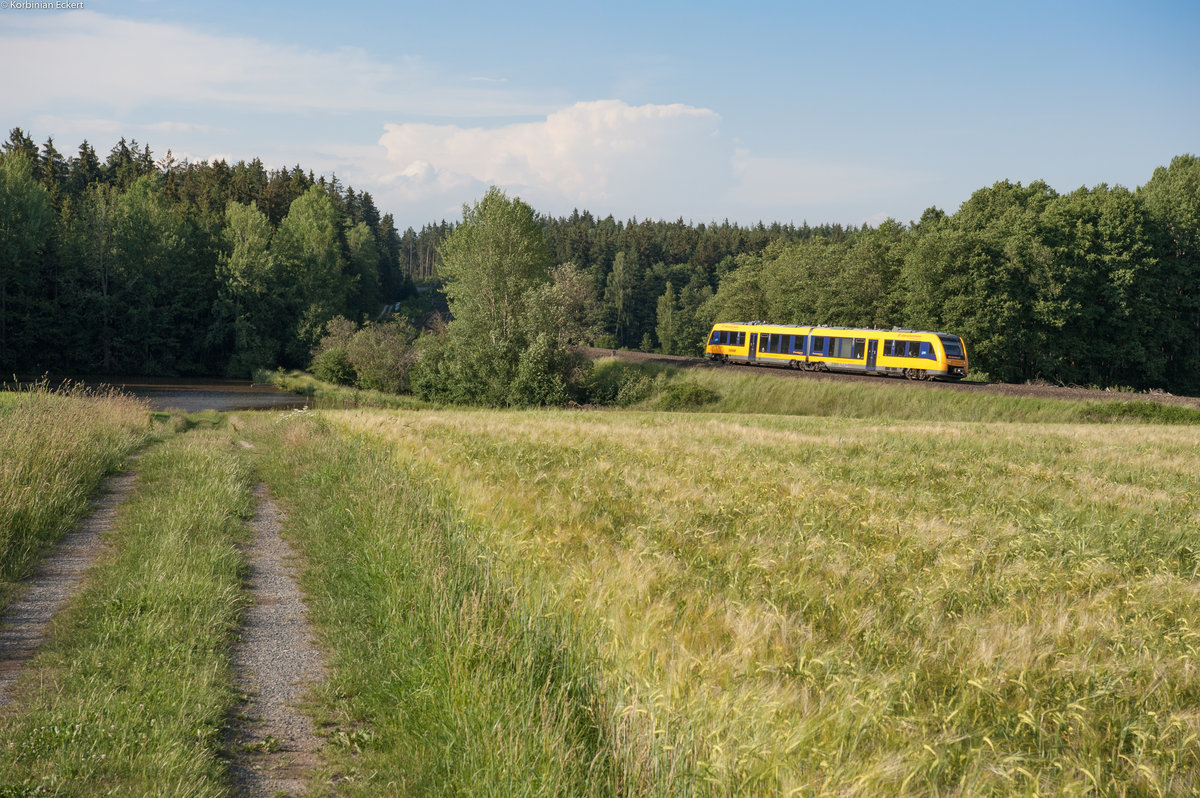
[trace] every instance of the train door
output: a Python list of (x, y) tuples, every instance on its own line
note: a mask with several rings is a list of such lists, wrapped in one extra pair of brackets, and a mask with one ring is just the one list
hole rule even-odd
[(876, 366), (878, 349), (878, 339), (869, 339), (866, 356), (866, 368), (868, 371), (872, 371), (876, 370)]
[(755, 360), (757, 355), (758, 333), (751, 333), (749, 342), (748, 353), (748, 360)]

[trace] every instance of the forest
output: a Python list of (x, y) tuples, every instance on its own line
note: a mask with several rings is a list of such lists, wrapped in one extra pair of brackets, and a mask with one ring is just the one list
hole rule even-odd
[[(494, 190), (455, 220), (398, 228), (391, 214), (381, 214), (370, 194), (300, 168), (269, 170), (259, 161), (186, 163), (124, 138), (102, 159), (87, 142), (65, 157), (49, 137), (40, 147), (21, 129), (13, 129), (0, 154), (0, 364), (2, 373), (208, 375), (249, 376), (259, 368), (308, 367), (316, 356), (328, 364), (363, 330), (400, 351), (394, 358), (417, 371), (391, 387), (454, 400), (491, 404), (556, 402), (571, 391), (507, 390), (538, 359), (570, 388), (572, 363), (556, 354), (575, 343), (697, 355), (713, 320), (767, 320), (790, 323), (940, 330), (964, 337), (974, 370), (996, 379), (1200, 394), (1200, 157), (1181, 154), (1135, 189), (1104, 185), (1061, 193), (1044, 183), (997, 182), (974, 193), (953, 213), (930, 207), (918, 221), (871, 226), (619, 220), (577, 210), (568, 217), (548, 217)], [(538, 307), (537, 318), (492, 320), (505, 326), (504, 363), (492, 387), (445, 391), (437, 386), (481, 363), (470, 343), (497, 331), (471, 315), (478, 304), (468, 287), (499, 271), (497, 291), (514, 291), (513, 307)], [(398, 328), (381, 318), (383, 308), (411, 297), (425, 285), (424, 299), (441, 294), (449, 301), (450, 323)], [(482, 263), (472, 254), (505, 217), (521, 235), (504, 243), (521, 258)], [(341, 378), (355, 380), (353, 363), (346, 363)]]

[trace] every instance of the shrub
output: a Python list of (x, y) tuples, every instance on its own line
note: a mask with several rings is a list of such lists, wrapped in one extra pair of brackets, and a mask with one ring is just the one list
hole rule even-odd
[(354, 384), (355, 372), (344, 346), (335, 346), (321, 351), (314, 357), (309, 370), (317, 379), (327, 382), (346, 385)]
[(509, 386), (509, 403), (516, 406), (564, 405), (568, 398), (566, 382), (562, 374), (562, 352), (557, 350), (548, 335), (541, 334), (519, 357), (515, 376)]
[(632, 372), (625, 375), (620, 383), (614, 398), (615, 403), (623, 407), (627, 407), (647, 399), (653, 394), (656, 386), (656, 380), (645, 373)]
[(679, 381), (668, 384), (663, 391), (656, 404), (658, 409), (667, 411), (691, 409), (715, 402), (719, 397), (716, 392), (693, 381)]
[(368, 324), (353, 335), (346, 346), (346, 353), (355, 375), (356, 384), (359, 388), (401, 393), (409, 390), (409, 371), (416, 358), (411, 344), (417, 335), (412, 326), (405, 321), (392, 321), (380, 324)]

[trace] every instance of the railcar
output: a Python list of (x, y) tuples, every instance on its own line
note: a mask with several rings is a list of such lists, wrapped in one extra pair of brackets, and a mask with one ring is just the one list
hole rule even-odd
[(732, 322), (714, 324), (706, 348), (707, 357), (716, 361), (830, 371), (898, 376), (914, 379), (960, 380), (967, 375), (968, 363), (965, 345), (960, 337), (945, 333), (894, 328), (890, 330), (780, 325), (763, 322)]

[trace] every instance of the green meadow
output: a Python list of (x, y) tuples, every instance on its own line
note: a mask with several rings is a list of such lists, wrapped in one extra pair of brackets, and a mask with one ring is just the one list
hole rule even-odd
[[(138, 462), (147, 472), (101, 572), (73, 606), (22, 683), (18, 707), (0, 718), (0, 782), (74, 789), (49, 779), (70, 761), (75, 781), (136, 795), (152, 782), (179, 785), (178, 794), (219, 794), (230, 789), (219, 731), (235, 697), (224, 654), (237, 631), (239, 542), (252, 480), (265, 480), (286, 514), (284, 533), (302, 558), (302, 582), (330, 674), (306, 703), (327, 742), (310, 786), (315, 795), (1193, 795), (1200, 787), (1200, 629), (1200, 430), (1194, 411), (1139, 402), (1059, 403), (877, 385), (784, 380), (724, 371), (608, 376), (628, 386), (626, 410), (360, 409), (238, 414), (216, 431), (177, 425)], [(130, 755), (148, 717), (181, 719), (134, 768), (116, 772), (95, 763)], [(141, 586), (131, 624), (185, 604), (191, 611), (143, 632), (98, 633), (129, 607), (131, 585)], [(182, 525), (153, 544), (133, 512), (150, 501)], [(79, 742), (95, 718), (112, 716), (127, 745), (120, 749)], [(153, 674), (161, 646), (183, 681), (141, 690)], [(101, 702), (102, 684), (145, 702), (144, 717)], [(200, 494), (224, 509), (211, 519), (184, 512)], [(173, 627), (191, 643), (153, 637)], [(668, 399), (692, 413), (657, 410)], [(125, 555), (162, 546), (163, 557)], [(106, 671), (88, 657), (126, 665)]]

